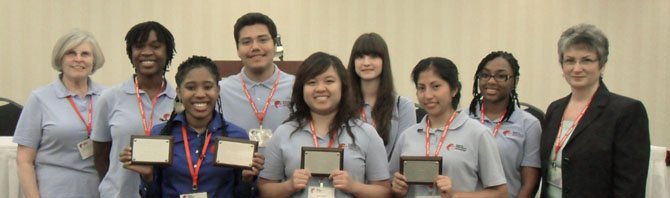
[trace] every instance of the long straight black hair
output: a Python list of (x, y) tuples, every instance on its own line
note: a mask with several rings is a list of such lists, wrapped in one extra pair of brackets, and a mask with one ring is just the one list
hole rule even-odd
[(341, 98), (337, 107), (337, 112), (329, 128), (329, 134), (333, 134), (340, 130), (344, 125), (347, 133), (355, 144), (355, 137), (351, 130), (351, 126), (349, 125), (349, 121), (357, 118), (356, 113), (351, 102), (350, 82), (348, 78), (347, 72), (340, 59), (332, 55), (322, 52), (316, 52), (308, 57), (300, 66), (295, 77), (290, 105), (291, 107), (291, 113), (285, 122), (294, 121), (298, 123), (298, 127), (292, 132), (295, 132), (305, 126), (311, 118), (311, 110), (304, 99), (304, 86), (306, 82), (325, 72), (329, 68), (333, 67), (341, 81)]

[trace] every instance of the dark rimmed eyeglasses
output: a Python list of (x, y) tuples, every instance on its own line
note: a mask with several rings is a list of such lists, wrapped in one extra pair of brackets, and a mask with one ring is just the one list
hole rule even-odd
[(477, 75), (478, 80), (481, 81), (485, 82), (492, 78), (496, 81), (499, 82), (504, 82), (513, 77), (515, 76), (511, 75), (505, 75), (503, 74), (493, 75), (485, 73), (481, 73)]

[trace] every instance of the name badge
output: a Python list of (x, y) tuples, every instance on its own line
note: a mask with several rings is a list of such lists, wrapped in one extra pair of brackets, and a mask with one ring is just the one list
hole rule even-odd
[(555, 165), (550, 167), (551, 170), (549, 172), (549, 178), (548, 183), (553, 186), (560, 188), (562, 188), (562, 168), (559, 166), (555, 166)]
[(261, 129), (249, 129), (249, 139), (253, 141), (257, 141), (259, 147), (266, 147), (267, 143), (268, 143), (272, 136), (272, 130), (264, 128), (259, 128)]
[(181, 194), (180, 194), (179, 198), (208, 198), (207, 193), (208, 192), (200, 192), (198, 193)]
[(93, 154), (93, 144), (91, 140), (89, 139), (87, 139), (83, 141), (78, 143), (77, 146), (79, 152), (82, 160), (84, 160), (92, 156)]
[(331, 187), (324, 187), (310, 186), (308, 189), (308, 198), (334, 198), (335, 196), (335, 189)]

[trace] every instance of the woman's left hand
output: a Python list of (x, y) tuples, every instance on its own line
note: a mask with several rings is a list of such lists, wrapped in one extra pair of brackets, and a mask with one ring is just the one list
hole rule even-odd
[(127, 147), (123, 149), (119, 155), (119, 160), (123, 165), (124, 168), (135, 172), (139, 173), (141, 177), (144, 181), (148, 183), (152, 183), (153, 181), (153, 166), (149, 165), (142, 165), (132, 164), (132, 147), (128, 146)]
[(448, 198), (453, 197), (452, 184), (450, 177), (442, 175), (438, 175), (435, 182), (436, 186), (439, 191), (442, 198)]
[(254, 155), (253, 159), (252, 168), (250, 169), (246, 169), (242, 171), (242, 180), (246, 182), (250, 182), (253, 181), (254, 177), (258, 176), (261, 170), (263, 170), (264, 166), (264, 156), (257, 152)]
[(348, 193), (352, 193), (354, 190), (356, 184), (358, 184), (354, 181), (352, 179), (348, 173), (348, 172), (340, 170), (333, 170), (335, 171), (331, 172), (330, 178), (332, 179), (335, 189), (341, 190)]

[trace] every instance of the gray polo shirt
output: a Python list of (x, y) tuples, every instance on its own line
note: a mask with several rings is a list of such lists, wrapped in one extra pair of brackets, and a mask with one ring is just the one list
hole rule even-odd
[[(469, 118), (467, 114), (459, 113), (450, 126), (439, 155), (442, 157), (442, 174), (451, 178), (454, 191), (472, 192), (481, 190), (488, 187), (500, 185), (506, 183), (505, 177), (501, 163), (499, 153), (489, 129)], [(401, 134), (398, 140), (396, 148), (393, 153), (389, 166), (391, 173), (399, 171), (400, 156), (425, 156), (425, 116), (420, 123), (411, 127)], [(422, 195), (439, 195), (436, 189), (432, 189), (425, 185), (410, 185), (407, 196), (412, 197)], [(434, 154), (436, 148), (443, 130), (442, 126), (438, 127), (432, 127), (429, 135), (430, 145), (430, 156)]]
[(262, 82), (257, 82), (253, 81), (246, 76), (244, 67), (238, 74), (227, 77), (219, 82), (221, 89), (220, 94), (221, 98), (222, 112), (226, 120), (246, 130), (259, 128), (259, 122), (256, 115), (243, 90), (240, 76), (242, 76), (245, 82), (250, 95), (260, 113), (261, 113), (270, 94), (277, 76), (277, 72), (280, 72), (280, 79), (276, 91), (269, 104), (266, 115), (263, 122), (263, 128), (274, 130), (285, 121), (290, 112), (289, 107), (293, 85), (295, 78), (293, 75), (284, 72), (280, 70), (275, 65), (273, 75), (268, 79)]
[[(95, 141), (102, 142), (112, 142), (112, 145), (109, 157), (110, 162), (108, 171), (100, 184), (99, 189), (102, 198), (107, 198), (112, 197), (116, 198), (139, 197), (140, 176), (135, 172), (123, 168), (119, 160), (119, 152), (130, 143), (130, 135), (145, 135), (135, 90), (134, 78), (131, 78), (119, 85), (113, 87), (104, 91), (98, 101), (94, 106), (95, 113), (91, 138)], [(172, 111), (176, 94), (175, 90), (171, 85), (167, 84), (165, 90), (159, 95), (154, 112), (153, 125), (165, 122)], [(152, 109), (152, 105), (151, 100), (145, 91), (140, 90), (140, 94), (147, 122), (149, 125)]]
[[(494, 138), (499, 150), (503, 167), (507, 181), (507, 185), (509, 197), (517, 197), (521, 187), (521, 167), (527, 167), (540, 168), (539, 146), (540, 142), (541, 128), (539, 120), (529, 113), (516, 107), (509, 120), (504, 121), (497, 134)], [(485, 116), (484, 125), (492, 131), (496, 126), (497, 123)], [(468, 115), (476, 121), (480, 123), (480, 111), (476, 111), (474, 116), (469, 114), (469, 110), (465, 109), (462, 113)], [(478, 104), (476, 109), (480, 108)]]
[(14, 143), (36, 149), (35, 163), (35, 171), (40, 197), (99, 197), (97, 188), (99, 181), (92, 157), (82, 160), (76, 145), (88, 138), (86, 126), (77, 115), (77, 113), (72, 107), (67, 98), (70, 95), (83, 118), (88, 122), (89, 103), (92, 97), (94, 105), (104, 87), (88, 79), (89, 89), (83, 98), (68, 90), (59, 79), (32, 92), (23, 108), (13, 139)]
[[(354, 181), (365, 183), (368, 181), (379, 181), (389, 179), (388, 169), (388, 165), (384, 150), (383, 142), (371, 125), (366, 124), (359, 120), (349, 122), (352, 132), (355, 136), (356, 144), (354, 144), (350, 136), (346, 134), (346, 130), (342, 128), (333, 144), (344, 148), (344, 170), (347, 171)], [(265, 165), (259, 176), (269, 180), (273, 180), (286, 181), (293, 175), (293, 171), (300, 168), (301, 154), (301, 149), (303, 146), (310, 147), (314, 147), (311, 131), (308, 124), (294, 132), (297, 127), (297, 122), (289, 122), (278, 127), (268, 145), (265, 155)], [(327, 135), (322, 137), (318, 135), (317, 140), (321, 147), (326, 147), (331, 137)], [(320, 186), (320, 178), (315, 177), (311, 177), (307, 186)], [(292, 195), (292, 197), (307, 197), (307, 189)], [(353, 197), (349, 194), (335, 190), (336, 197)], [(325, 187), (333, 187), (332, 181), (326, 178), (322, 180)]]
[[(385, 146), (387, 155), (389, 158), (396, 144), (397, 139), (401, 132), (412, 126), (416, 123), (416, 113), (414, 105), (412, 101), (407, 98), (402, 96), (398, 96), (396, 100), (395, 99), (393, 114), (388, 142)], [(366, 123), (371, 124), (374, 122), (371, 111), (373, 107), (366, 103), (364, 107), (365, 111)]]

